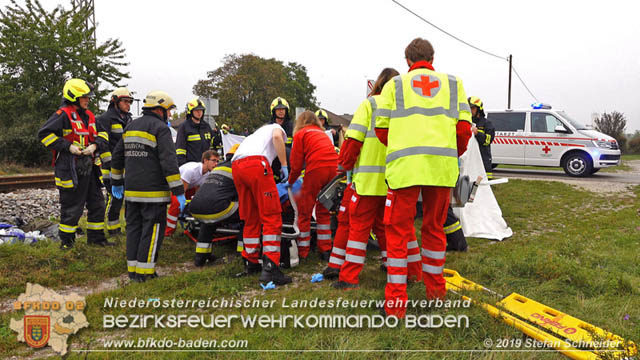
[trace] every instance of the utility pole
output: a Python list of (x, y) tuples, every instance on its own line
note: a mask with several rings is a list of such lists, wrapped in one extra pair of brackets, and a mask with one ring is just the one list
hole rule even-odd
[(510, 54), (508, 58), (509, 64), (508, 86), (508, 100), (507, 109), (511, 109), (511, 97), (512, 69), (512, 55)]
[(87, 29), (92, 28), (95, 30), (91, 34), (91, 38), (93, 42), (92, 46), (95, 50), (96, 44), (96, 38), (95, 31), (96, 27), (95, 18), (95, 11), (94, 0), (72, 0), (72, 4), (74, 8), (87, 7), (90, 11), (90, 13), (85, 20), (85, 26)]

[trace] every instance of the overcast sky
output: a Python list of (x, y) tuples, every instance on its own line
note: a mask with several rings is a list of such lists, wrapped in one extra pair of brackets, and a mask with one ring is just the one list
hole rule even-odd
[[(407, 71), (403, 50), (413, 38), (420, 36), (431, 41), (435, 49), (435, 70), (457, 75), (463, 80), (467, 95), (479, 96), (490, 109), (507, 108), (508, 63), (474, 50), (431, 27), (389, 0), (257, 1), (229, 1), (159, 0), (153, 1), (95, 0), (98, 42), (110, 38), (120, 38), (126, 50), (131, 77), (127, 85), (141, 97), (153, 89), (169, 91), (181, 110), (192, 95), (192, 86), (208, 72), (220, 66), (224, 55), (251, 53), (267, 58), (274, 57), (285, 62), (297, 62), (306, 66), (321, 106), (335, 113), (352, 113), (366, 95), (366, 80), (376, 78), (383, 67), (394, 67), (402, 73)], [(398, 0), (403, 4), (431, 22), (478, 47), (501, 56), (513, 55), (514, 66), (537, 98), (567, 112), (584, 123), (590, 123), (592, 113), (617, 110), (627, 114), (629, 132), (640, 128), (640, 25), (634, 1), (442, 1)], [(514, 75), (512, 82), (512, 108), (529, 107), (534, 100)], [(46, 7), (51, 8), (66, 1), (42, 0)], [(0, 0), (3, 7), (9, 0)]]

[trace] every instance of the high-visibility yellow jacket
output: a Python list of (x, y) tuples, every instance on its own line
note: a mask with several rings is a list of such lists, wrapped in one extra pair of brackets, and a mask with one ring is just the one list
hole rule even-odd
[(363, 143), (357, 160), (353, 169), (353, 181), (355, 188), (357, 194), (367, 196), (386, 196), (387, 192), (387, 186), (385, 182), (385, 168), (386, 146), (379, 141), (375, 134), (375, 117), (377, 113), (377, 104), (376, 99), (380, 97), (377, 95), (368, 98), (360, 104), (354, 114), (345, 136)]
[(377, 102), (379, 111), (376, 117), (376, 128), (388, 129), (388, 140), (385, 177), (390, 188), (395, 189), (417, 186), (433, 186), (454, 187), (459, 173), (456, 137), (456, 126), (458, 121), (471, 121), (470, 109), (461, 79), (455, 76), (437, 72), (423, 68), (419, 68), (395, 77), (385, 85)]

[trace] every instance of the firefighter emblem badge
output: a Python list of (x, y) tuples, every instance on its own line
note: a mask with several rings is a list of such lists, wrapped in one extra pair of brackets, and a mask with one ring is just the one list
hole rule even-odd
[(33, 348), (39, 348), (43, 347), (48, 343), (50, 335), (50, 316), (41, 316), (31, 315), (29, 316), (24, 316), (23, 320), (24, 324), (24, 338), (26, 343)]

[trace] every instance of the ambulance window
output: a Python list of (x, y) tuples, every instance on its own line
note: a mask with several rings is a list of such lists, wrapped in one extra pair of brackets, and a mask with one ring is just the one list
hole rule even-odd
[(563, 123), (554, 116), (550, 114), (544, 113), (537, 113), (531, 112), (531, 131), (541, 133), (554, 133), (556, 126), (560, 126), (564, 127)]
[(526, 113), (520, 112), (508, 112), (506, 113), (490, 113), (486, 116), (493, 124), (496, 131), (507, 131), (514, 132), (520, 130), (524, 130), (525, 124), (525, 119)]

